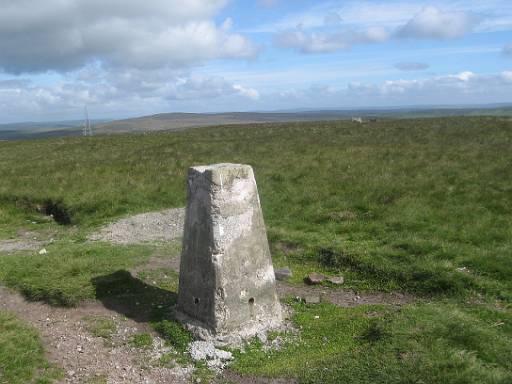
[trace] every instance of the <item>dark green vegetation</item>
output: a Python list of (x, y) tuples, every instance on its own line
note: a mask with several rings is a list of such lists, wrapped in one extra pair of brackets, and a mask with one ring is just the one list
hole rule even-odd
[(22, 384), (35, 383), (39, 384), (50, 383), (55, 379), (60, 378), (62, 373), (58, 370), (48, 365), (44, 358), (44, 351), (41, 340), (36, 330), (26, 326), (12, 315), (0, 310), (0, 383), (5, 384)]
[[(155, 282), (149, 320), (180, 349), (188, 335), (166, 318), (165, 306), (175, 301), (175, 283), (152, 272), (142, 272), (137, 280), (125, 270), (145, 262), (152, 251), (151, 246), (123, 247), (84, 243), (85, 235), (100, 225), (122, 215), (185, 205), (185, 173), (189, 165), (219, 162), (250, 163), (255, 169), (275, 265), (292, 267), (297, 284), (307, 271), (316, 270), (345, 275), (345, 286), (359, 290), (403, 290), (419, 297), (417, 303), (396, 310), (384, 307), (337, 308), (328, 304), (314, 306), (296, 305), (294, 321), (303, 328), (301, 339), (274, 353), (263, 352), (255, 343), (249, 353), (240, 356), (234, 366), (240, 371), (255, 374), (296, 376), (303, 382), (345, 382), (504, 383), (512, 381), (511, 355), (512, 247), (512, 122), (506, 118), (479, 117), (380, 121), (363, 125), (347, 122), (295, 123), (221, 127), (166, 134), (136, 135), (0, 143), (0, 237), (14, 236), (22, 228), (37, 232), (52, 231), (56, 239), (46, 255), (20, 254), (0, 257), (0, 281), (22, 291), (26, 296), (56, 304), (75, 305), (82, 299), (96, 297), (110, 305), (113, 299), (129, 301), (148, 294), (145, 284)], [(42, 213), (51, 213), (62, 225), (45, 220)]]
[(138, 333), (133, 335), (130, 341), (131, 345), (137, 348), (145, 349), (151, 347), (153, 343), (153, 337), (148, 333)]

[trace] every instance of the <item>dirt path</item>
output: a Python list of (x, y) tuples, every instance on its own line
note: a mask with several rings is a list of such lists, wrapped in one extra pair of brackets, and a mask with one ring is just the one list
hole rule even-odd
[[(51, 307), (42, 303), (27, 302), (22, 296), (0, 287), (0, 309), (9, 311), (16, 314), (22, 319), (36, 328), (41, 332), (48, 355), (49, 361), (64, 369), (65, 377), (60, 383), (86, 383), (93, 378), (105, 377), (108, 383), (142, 383), (146, 384), (175, 383), (188, 383), (191, 373), (191, 368), (183, 368), (177, 365), (172, 368), (159, 367), (156, 362), (161, 355), (168, 351), (162, 339), (155, 337), (154, 346), (146, 351), (132, 347), (129, 343), (131, 335), (138, 332), (148, 332), (147, 326), (122, 317), (117, 313), (107, 309), (97, 302), (86, 303), (77, 308), (68, 309)], [(88, 330), (84, 319), (87, 316), (107, 318), (114, 320), (117, 326), (117, 331), (113, 336), (111, 342), (99, 337), (92, 336)]]
[(376, 293), (358, 293), (350, 289), (332, 288), (305, 286), (295, 286), (280, 282), (277, 282), (278, 297), (283, 298), (290, 296), (308, 300), (308, 299), (327, 301), (335, 305), (342, 307), (353, 307), (362, 305), (381, 304), (400, 306), (411, 302), (415, 299), (412, 296), (400, 293), (384, 293), (380, 292)]
[(118, 244), (133, 244), (147, 242), (165, 242), (174, 240), (181, 237), (183, 233), (185, 214), (185, 208), (176, 208), (162, 211), (145, 213), (121, 219), (101, 229), (99, 232), (91, 234), (88, 239), (94, 241), (100, 240), (107, 241)]
[(19, 231), (16, 238), (10, 239), (0, 240), (0, 252), (8, 253), (12, 253), (20, 251), (38, 251), (42, 249), (44, 245), (53, 241), (51, 237), (52, 233), (39, 233), (27, 231)]

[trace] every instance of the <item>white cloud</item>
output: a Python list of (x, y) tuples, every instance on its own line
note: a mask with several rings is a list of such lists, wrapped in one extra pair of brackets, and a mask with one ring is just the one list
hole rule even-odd
[(326, 14), (324, 18), (324, 24), (327, 25), (340, 25), (343, 21), (343, 20), (340, 15), (336, 12), (332, 12), (332, 11)]
[(502, 72), (502, 76), (504, 80), (508, 82), (512, 82), (512, 70), (510, 71), (506, 71)]
[(478, 22), (478, 18), (467, 12), (444, 12), (437, 8), (432, 6), (426, 6), (401, 28), (397, 31), (397, 36), (402, 38), (441, 39), (457, 38), (473, 31)]
[(53, 85), (44, 85), (36, 84), (26, 79), (9, 79), (0, 81), (0, 115), (3, 121), (23, 120), (74, 119), (83, 109), (83, 105), (88, 105), (92, 117), (110, 117), (129, 116), (173, 110), (189, 110), (214, 111), (218, 109), (232, 110), (234, 105), (250, 105), (258, 100), (260, 96), (257, 90), (237, 82), (230, 81), (220, 76), (197, 76), (185, 72), (165, 69), (151, 70), (142, 70), (134, 69), (109, 72), (94, 68), (83, 70)]
[(415, 62), (401, 62), (395, 64), (395, 68), (396, 68), (402, 71), (421, 71), (429, 68), (430, 66), (429, 65), (425, 63)]
[(258, 0), (258, 2), (261, 6), (269, 8), (276, 6), (279, 2), (279, 0)]
[(358, 32), (351, 30), (339, 30), (333, 33), (313, 32), (306, 32), (299, 28), (295, 30), (281, 33), (275, 41), (282, 47), (294, 49), (302, 53), (312, 54), (319, 53), (329, 53), (350, 48), (353, 44), (378, 43), (386, 41), (389, 37), (388, 32), (382, 28), (374, 27), (362, 32)]
[(277, 41), (280, 46), (288, 48), (292, 48), (302, 53), (328, 53), (349, 48), (349, 44), (342, 38), (344, 37), (336, 33), (331, 35), (315, 33), (306, 33), (298, 28), (297, 30), (285, 32), (278, 36)]
[(277, 93), (271, 97), (265, 94), (261, 96), (263, 105), (266, 100), (272, 100), (273, 109), (281, 109), (302, 107), (315, 108), (360, 108), (421, 105), (446, 105), (479, 104), (503, 102), (512, 98), (512, 88), (510, 84), (512, 80), (512, 71), (506, 71), (500, 74), (488, 75), (482, 75), (467, 71), (454, 74), (414, 79), (399, 79), (389, 80), (374, 84), (370, 83), (350, 82), (344, 87), (337, 88), (316, 86), (304, 89), (291, 89)]
[(465, 71), (458, 74), (454, 75), (451, 76), (453, 77), (464, 82), (467, 82), (476, 77), (476, 76), (473, 72), (469, 71)]
[[(376, 4), (376, 9), (370, 10), (367, 3), (359, 6), (365, 9), (373, 16), (373, 24), (368, 16), (364, 17), (360, 12), (356, 18), (357, 22), (340, 13), (331, 11), (326, 13), (321, 25), (318, 16), (310, 15), (309, 19), (303, 15), (305, 22), (300, 22), (297, 27), (280, 32), (276, 40), (279, 46), (294, 49), (302, 53), (329, 53), (347, 49), (356, 44), (383, 43), (395, 38), (426, 39), (444, 39), (460, 37), (471, 32), (478, 24), (479, 18), (467, 12), (444, 11), (434, 6), (426, 6), (404, 20), (403, 10), (393, 18), (393, 12), (389, 5)], [(383, 9), (385, 16), (379, 15), (379, 9)], [(351, 8), (347, 7), (346, 11), (350, 15)], [(387, 18), (389, 22), (383, 22)]]
[(225, 58), (253, 58), (258, 52), (258, 48), (242, 35), (230, 31), (232, 20), (217, 27), (213, 19), (226, 4), (228, 0), (152, 0), (141, 2), (86, 0), (47, 0), (43, 2), (27, 0), (0, 0), (0, 69), (17, 74), (25, 72), (74, 70), (92, 62), (99, 62), (106, 66), (121, 68), (149, 68), (186, 66), (207, 60)]
[(250, 99), (256, 100), (260, 97), (259, 93), (256, 89), (250, 88), (245, 87), (239, 84), (233, 84), (232, 87), (235, 91), (244, 96)]

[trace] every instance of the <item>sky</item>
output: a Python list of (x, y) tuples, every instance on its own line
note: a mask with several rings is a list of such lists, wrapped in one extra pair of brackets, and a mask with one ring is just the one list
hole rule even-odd
[(122, 118), (168, 112), (268, 111), (301, 109), (394, 107), (399, 106), (487, 104), (512, 102), (512, 0), (421, 1), (389, 0), (341, 1), (295, 0), (0, 0), (0, 123), (83, 119), (86, 105), (92, 119)]

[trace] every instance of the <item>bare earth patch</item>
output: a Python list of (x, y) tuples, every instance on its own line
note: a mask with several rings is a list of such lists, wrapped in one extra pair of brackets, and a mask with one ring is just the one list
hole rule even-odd
[[(164, 341), (156, 336), (152, 348), (144, 351), (131, 346), (129, 342), (133, 334), (141, 332), (149, 332), (147, 325), (122, 317), (117, 313), (107, 309), (97, 302), (86, 303), (77, 308), (68, 309), (51, 307), (42, 303), (27, 302), (21, 295), (13, 293), (0, 286), (0, 309), (14, 313), (40, 331), (44, 340), (49, 360), (64, 369), (65, 378), (60, 383), (85, 383), (95, 378), (105, 377), (108, 383), (142, 383), (146, 384), (181, 383), (189, 382), (192, 371), (191, 367), (181, 367), (177, 365), (171, 368), (159, 366), (155, 363), (160, 355), (168, 351)], [(117, 330), (110, 340), (92, 336), (87, 329), (87, 322), (83, 320), (94, 316), (111, 319), (116, 322)]]
[(292, 297), (306, 298), (311, 297), (328, 302), (341, 307), (353, 307), (363, 305), (385, 304), (398, 306), (410, 303), (414, 300), (413, 296), (396, 292), (388, 293), (379, 292), (377, 293), (358, 293), (350, 289), (330, 288), (321, 287), (301, 286), (291, 285), (277, 281), (277, 287), (278, 295), (282, 298), (293, 296)]
[(11, 239), (9, 240), (0, 240), (0, 252), (12, 253), (14, 252), (32, 250), (37, 250), (41, 248), (44, 243), (37, 241), (25, 240)]
[(0, 252), (11, 253), (22, 251), (37, 251), (43, 248), (45, 244), (54, 241), (50, 237), (51, 234), (45, 233), (38, 233), (27, 231), (19, 231), (15, 239), (10, 239), (0, 240)]
[(98, 232), (90, 235), (88, 239), (94, 241), (106, 241), (118, 244), (132, 244), (148, 242), (167, 242), (182, 237), (184, 224), (185, 212), (185, 208), (176, 208), (157, 212), (149, 212), (121, 219), (105, 227)]

